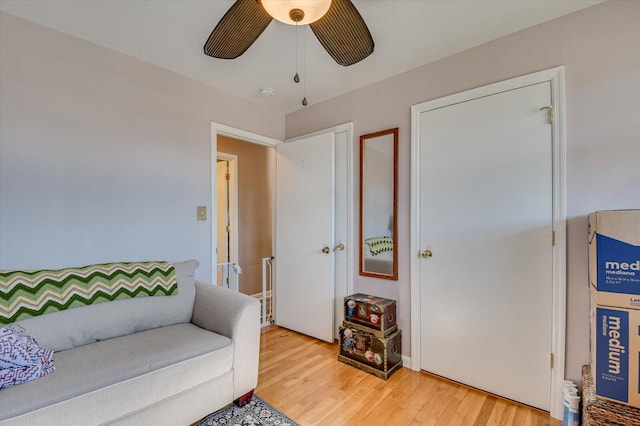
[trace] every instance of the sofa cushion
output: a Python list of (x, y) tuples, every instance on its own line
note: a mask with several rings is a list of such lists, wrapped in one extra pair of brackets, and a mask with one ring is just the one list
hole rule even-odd
[(0, 394), (0, 420), (11, 418), (51, 405), (60, 405), (63, 410), (80, 410), (87, 424), (98, 424), (140, 409), (232, 371), (233, 348), (230, 339), (188, 323), (182, 323), (103, 341), (55, 353), (54, 358), (57, 371), (38, 380), (3, 390)]
[(148, 297), (119, 300), (89, 306), (70, 309), (23, 320), (16, 322), (35, 338), (40, 346), (57, 351), (63, 350), (119, 336), (131, 334), (136, 332), (178, 323), (189, 322), (191, 318), (195, 296), (194, 274), (199, 262), (195, 260), (174, 263), (179, 291), (177, 295), (161, 297)]

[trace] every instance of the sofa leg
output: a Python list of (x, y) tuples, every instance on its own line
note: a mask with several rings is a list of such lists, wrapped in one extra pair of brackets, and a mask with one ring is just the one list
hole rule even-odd
[(247, 393), (241, 396), (236, 400), (234, 402), (238, 407), (242, 407), (249, 403), (251, 400), (254, 393), (254, 390), (252, 390)]

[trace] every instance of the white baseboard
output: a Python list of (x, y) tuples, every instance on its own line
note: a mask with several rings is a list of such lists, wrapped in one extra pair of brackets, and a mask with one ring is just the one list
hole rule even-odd
[(403, 367), (411, 369), (412, 364), (411, 363), (411, 357), (404, 355), (402, 355), (402, 357)]

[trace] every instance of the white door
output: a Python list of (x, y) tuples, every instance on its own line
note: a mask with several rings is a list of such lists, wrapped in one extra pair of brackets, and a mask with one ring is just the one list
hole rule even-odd
[(330, 132), (282, 144), (277, 147), (276, 196), (276, 300), (276, 324), (329, 342), (333, 342), (334, 299), (334, 133)]
[(553, 252), (552, 131), (547, 112), (539, 108), (551, 105), (551, 89), (549, 81), (437, 108), (420, 114), (419, 201), (419, 250), (430, 250), (419, 263), (421, 316), (420, 325), (420, 361), (422, 369), (538, 408), (550, 410), (552, 292)]

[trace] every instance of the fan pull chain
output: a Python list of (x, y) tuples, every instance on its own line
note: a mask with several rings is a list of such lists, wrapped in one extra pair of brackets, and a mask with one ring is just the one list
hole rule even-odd
[(294, 76), (293, 79), (295, 83), (299, 83), (300, 82), (300, 78), (298, 72), (298, 22), (296, 22), (295, 26), (296, 36), (295, 57), (295, 69), (296, 71)]
[(303, 74), (304, 78), (303, 83), (303, 94), (302, 105), (307, 107), (308, 103), (306, 96), (306, 34), (306, 30), (307, 29), (303, 30)]

